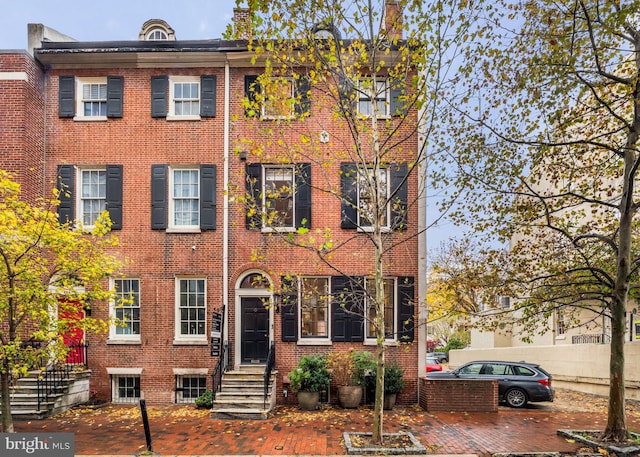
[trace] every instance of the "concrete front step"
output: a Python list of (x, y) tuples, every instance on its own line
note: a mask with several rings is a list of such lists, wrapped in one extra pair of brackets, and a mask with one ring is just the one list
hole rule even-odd
[(237, 369), (226, 372), (222, 380), (221, 391), (217, 392), (211, 412), (211, 417), (220, 418), (265, 419), (269, 414), (273, 397), (272, 387), (276, 378), (276, 371), (273, 372), (269, 383), (268, 394), (266, 402), (264, 398), (264, 366), (242, 366)]

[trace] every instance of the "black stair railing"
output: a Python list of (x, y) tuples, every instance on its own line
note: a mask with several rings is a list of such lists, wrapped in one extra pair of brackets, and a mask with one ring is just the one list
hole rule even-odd
[(228, 342), (225, 342), (222, 346), (219, 358), (213, 372), (212, 379), (212, 394), (213, 400), (215, 400), (217, 392), (221, 391), (222, 382), (223, 374), (227, 371), (228, 367)]
[(88, 343), (69, 344), (69, 350), (66, 363), (58, 363), (50, 364), (44, 360), (41, 361), (42, 371), (38, 374), (37, 383), (38, 411), (42, 404), (48, 402), (50, 398), (60, 391), (60, 390), (70, 378), (69, 374), (74, 367), (87, 367)]
[(263, 409), (266, 409), (266, 405), (271, 377), (272, 371), (275, 365), (275, 344), (271, 343), (266, 363), (264, 374), (264, 390), (263, 405)]

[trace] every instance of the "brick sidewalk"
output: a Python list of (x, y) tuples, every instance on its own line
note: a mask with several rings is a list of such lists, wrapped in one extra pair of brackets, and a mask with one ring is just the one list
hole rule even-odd
[[(210, 419), (208, 410), (198, 410), (191, 406), (148, 406), (153, 451), (162, 455), (346, 455), (342, 432), (368, 432), (371, 428), (371, 408), (363, 407), (358, 410), (345, 410), (330, 406), (316, 412), (303, 412), (294, 407), (279, 407), (272, 418), (265, 420), (232, 420)], [(499, 413), (428, 413), (417, 407), (398, 407), (384, 414), (384, 432), (410, 431), (431, 454), (469, 454), (486, 455), (499, 452), (540, 452), (549, 451), (572, 452), (580, 446), (556, 435), (558, 429), (601, 429), (606, 422), (606, 413), (574, 413), (554, 410), (552, 404), (535, 404), (521, 410), (500, 407)], [(41, 421), (15, 421), (16, 432), (75, 432), (75, 455), (129, 455), (146, 450), (146, 440), (138, 406), (111, 406), (95, 410), (78, 409)], [(635, 415), (628, 418), (629, 427), (638, 431), (640, 419)]]

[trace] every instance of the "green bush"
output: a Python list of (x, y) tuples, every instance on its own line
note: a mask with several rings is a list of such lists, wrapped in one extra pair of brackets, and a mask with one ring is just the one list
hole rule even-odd
[(207, 390), (195, 400), (195, 405), (199, 408), (206, 408), (208, 409), (212, 408), (213, 404), (213, 394), (211, 391)]
[(328, 370), (326, 356), (323, 354), (317, 354), (315, 355), (306, 355), (301, 358), (297, 366), (288, 375), (291, 389), (296, 392), (303, 391), (318, 392), (328, 388), (330, 380), (330, 374)]

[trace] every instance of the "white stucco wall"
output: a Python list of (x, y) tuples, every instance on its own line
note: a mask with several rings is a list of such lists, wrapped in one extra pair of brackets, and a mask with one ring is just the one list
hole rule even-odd
[[(453, 369), (469, 361), (478, 360), (494, 360), (525, 361), (538, 364), (552, 375), (552, 386), (556, 388), (563, 388), (608, 396), (610, 348), (608, 344), (564, 344), (560, 345), (536, 346), (530, 345), (526, 346), (494, 348), (454, 350), (450, 351), (450, 368)], [(625, 345), (625, 381), (627, 398), (640, 401), (640, 342)]]

